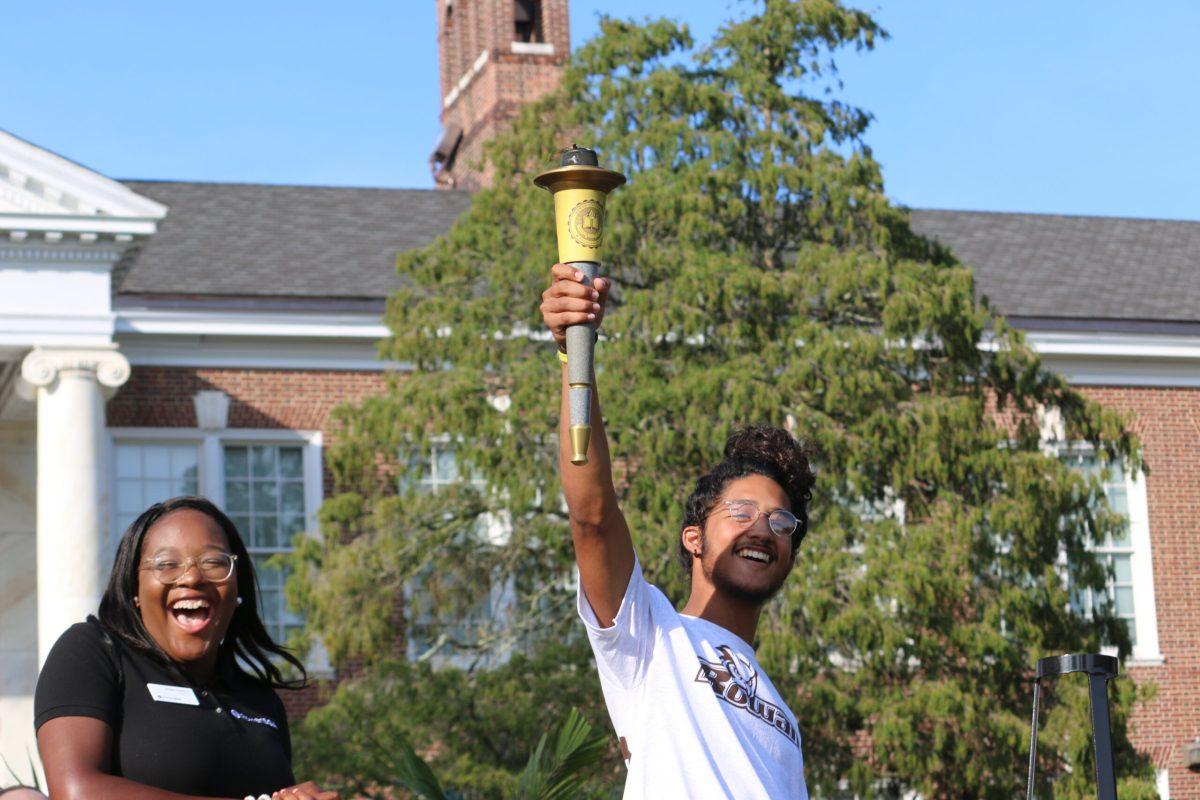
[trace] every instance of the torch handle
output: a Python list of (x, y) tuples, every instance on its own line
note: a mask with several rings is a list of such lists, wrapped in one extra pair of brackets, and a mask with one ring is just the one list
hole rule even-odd
[[(592, 381), (594, 362), (595, 325), (591, 323), (583, 323), (566, 327), (567, 366), (569, 393), (570, 434), (573, 447), (572, 464), (586, 464), (591, 425)], [(599, 274), (600, 263), (588, 261), (574, 261), (567, 264), (583, 274), (582, 284), (591, 287)]]
[[(591, 385), (594, 362), (594, 333), (595, 327), (593, 323), (582, 323), (568, 326), (566, 332), (566, 345), (568, 357), (568, 381), (571, 385), (584, 384)], [(580, 283), (591, 288), (599, 275), (600, 263), (585, 261), (577, 261), (566, 264), (584, 275)]]

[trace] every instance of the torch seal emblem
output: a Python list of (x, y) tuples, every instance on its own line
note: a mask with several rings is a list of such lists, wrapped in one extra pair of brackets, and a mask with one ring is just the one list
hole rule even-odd
[(600, 203), (592, 199), (586, 199), (573, 206), (568, 215), (567, 226), (569, 234), (578, 245), (593, 249), (598, 248), (601, 244), (604, 209)]

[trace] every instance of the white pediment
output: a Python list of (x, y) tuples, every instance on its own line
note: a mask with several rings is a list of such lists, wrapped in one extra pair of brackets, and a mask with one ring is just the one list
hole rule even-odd
[(112, 307), (112, 270), (124, 252), (137, 241), (154, 234), (168, 207), (132, 191), (126, 185), (0, 130), (0, 350), (36, 346), (94, 346), (111, 344), (115, 317)]
[(29, 224), (29, 219), (47, 216), (63, 217), (64, 227), (74, 231), (87, 226), (86, 217), (99, 217), (136, 220), (145, 223), (162, 219), (167, 213), (166, 206), (134, 192), (121, 183), (8, 133), (0, 129), (0, 229), (43, 227)]

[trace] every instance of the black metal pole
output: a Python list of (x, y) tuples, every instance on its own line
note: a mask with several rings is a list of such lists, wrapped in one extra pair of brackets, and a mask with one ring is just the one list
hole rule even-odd
[(1089, 693), (1091, 708), (1091, 718), (1098, 800), (1117, 800), (1107, 691), (1109, 676), (1103, 673), (1089, 672)]
[(1040, 681), (1044, 678), (1075, 672), (1082, 672), (1088, 674), (1093, 747), (1098, 800), (1117, 800), (1107, 688), (1108, 681), (1117, 676), (1119, 663), (1115, 657), (1096, 654), (1069, 654), (1061, 656), (1040, 659), (1037, 663), (1035, 679), (1033, 727), (1027, 797), (1032, 800), (1036, 752), (1038, 703)]
[(1033, 707), (1032, 728), (1027, 786), (1027, 800), (1034, 800), (1034, 789), (1036, 765), (1040, 687), (1040, 680), (1035, 680), (1033, 690)]

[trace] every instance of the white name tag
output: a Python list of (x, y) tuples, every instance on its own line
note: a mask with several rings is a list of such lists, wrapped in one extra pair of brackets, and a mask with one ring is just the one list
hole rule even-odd
[(152, 683), (148, 683), (147, 688), (155, 701), (165, 702), (195, 706), (199, 706), (199, 702), (192, 688), (184, 686), (168, 685)]

